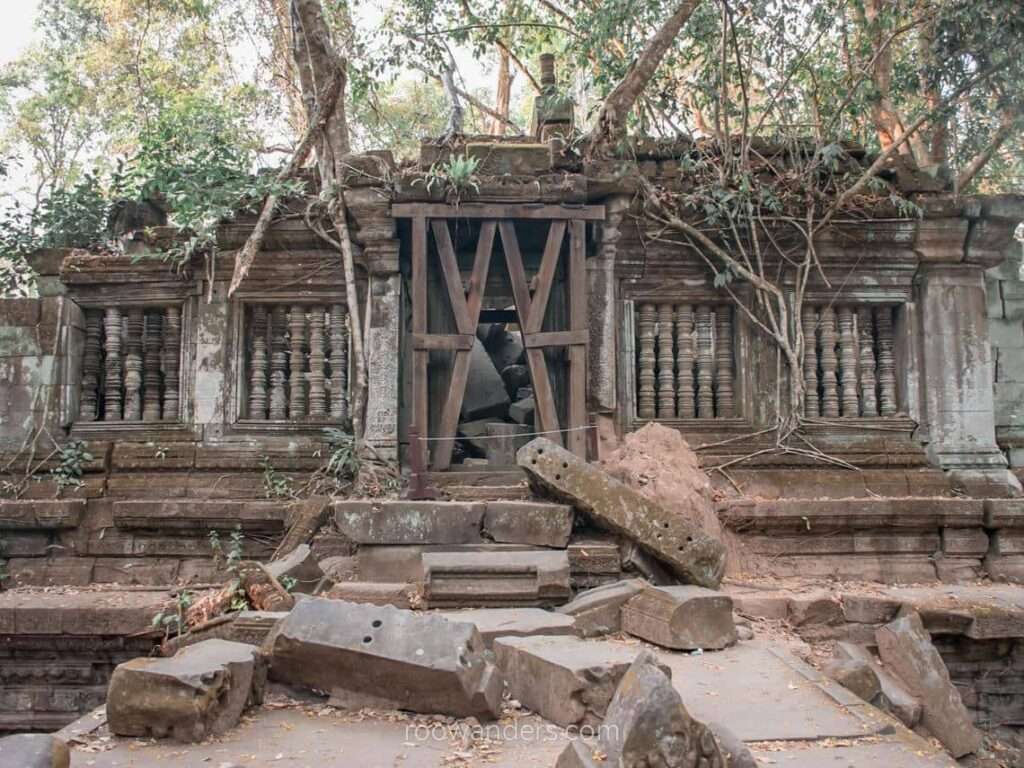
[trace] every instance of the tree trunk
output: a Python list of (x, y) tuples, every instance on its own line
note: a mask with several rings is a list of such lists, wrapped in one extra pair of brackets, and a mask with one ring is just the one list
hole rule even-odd
[(495, 110), (503, 119), (491, 119), (491, 135), (504, 136), (509, 115), (512, 80), (512, 75), (510, 65), (510, 57), (507, 48), (498, 47), (498, 66), (496, 87)]

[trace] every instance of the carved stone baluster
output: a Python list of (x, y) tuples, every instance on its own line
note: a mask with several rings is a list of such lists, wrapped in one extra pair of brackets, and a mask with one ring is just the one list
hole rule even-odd
[(144, 325), (144, 314), (141, 308), (128, 309), (125, 320), (125, 360), (124, 365), (125, 395), (124, 416), (126, 420), (140, 420), (142, 416), (142, 370), (143, 366), (142, 353), (142, 337)]
[(841, 306), (838, 311), (840, 362), (840, 377), (842, 416), (847, 417), (859, 417), (859, 407), (857, 373), (857, 356), (855, 346), (854, 318), (852, 309), (848, 306)]
[(676, 403), (675, 380), (673, 346), (673, 308), (671, 304), (663, 303), (658, 305), (657, 360), (658, 364), (657, 379), (657, 412), (658, 418), (673, 418), (676, 414)]
[(805, 394), (804, 407), (804, 415), (808, 417), (817, 417), (821, 415), (818, 385), (818, 354), (817, 337), (818, 315), (816, 308), (805, 306), (802, 311), (802, 323), (804, 358), (803, 363), (803, 377)]
[(95, 310), (87, 310), (85, 314), (86, 324), (86, 330), (82, 368), (82, 379), (79, 406), (79, 419), (83, 421), (94, 421), (98, 419), (99, 413), (99, 385), (102, 366), (102, 357), (101, 353), (103, 316), (101, 311)]
[(304, 418), (307, 414), (306, 379), (305, 368), (306, 316), (305, 308), (301, 305), (292, 305), (289, 315), (289, 325), (290, 347), (289, 367), (290, 371), (289, 418), (294, 420)]
[(836, 319), (834, 310), (830, 307), (826, 307), (821, 310), (820, 323), (821, 349), (820, 360), (822, 375), (822, 415), (828, 418), (838, 417), (840, 413), (837, 385), (836, 326)]
[(344, 305), (336, 304), (330, 307), (330, 369), (331, 373), (330, 384), (330, 414), (332, 419), (345, 421), (348, 417), (348, 338), (346, 314)]
[(730, 418), (734, 416), (734, 393), (733, 382), (734, 376), (733, 353), (732, 316), (730, 307), (723, 305), (718, 305), (715, 311), (715, 329), (716, 395), (717, 417), (722, 418)]
[(142, 417), (144, 421), (159, 421), (161, 417), (161, 373), (163, 352), (162, 347), (163, 342), (162, 315), (159, 310), (146, 312), (143, 339), (144, 356), (143, 379), (143, 410)]
[(265, 420), (267, 416), (267, 309), (265, 305), (257, 304), (252, 307), (251, 346), (249, 388), (248, 408), (247, 415), (249, 419), (258, 420)]
[(897, 411), (893, 332), (892, 307), (878, 307), (875, 311), (878, 345), (879, 411), (881, 416), (885, 417), (895, 415)]
[(288, 360), (287, 324), (286, 311), (284, 305), (275, 305), (272, 310), (271, 317), (270, 418), (274, 420), (283, 420), (288, 418), (287, 410), (288, 400), (286, 389), (287, 377), (286, 371)]
[(713, 349), (713, 321), (710, 306), (699, 306), (696, 312), (697, 372), (697, 418), (714, 418), (715, 414), (714, 408), (713, 373), (714, 364)]
[(695, 359), (693, 334), (694, 330), (694, 314), (692, 305), (677, 305), (676, 310), (676, 329), (677, 375), (676, 387), (677, 399), (677, 410), (679, 418), (694, 418), (696, 414), (694, 391), (694, 367)]
[(876, 368), (874, 326), (872, 313), (869, 308), (861, 308), (858, 312), (859, 368), (862, 415), (866, 417), (878, 416), (878, 405), (876, 393)]
[(121, 355), (122, 343), (122, 319), (120, 310), (116, 308), (107, 308), (105, 312), (105, 344), (104, 421), (118, 421), (122, 419), (122, 359)]
[(179, 420), (180, 398), (180, 381), (179, 377), (181, 346), (181, 309), (177, 307), (168, 307), (164, 309), (162, 357), (164, 380), (163, 405), (162, 419), (166, 421), (175, 421)]
[(309, 322), (309, 416), (317, 418), (325, 418), (327, 414), (327, 407), (325, 383), (325, 339), (324, 335), (325, 321), (325, 308), (321, 306), (310, 307)]
[(655, 400), (655, 363), (654, 330), (656, 314), (655, 305), (648, 303), (640, 305), (637, 331), (639, 342), (638, 362), (639, 366), (638, 381), (638, 398), (637, 409), (638, 417), (644, 419), (652, 419), (656, 417)]

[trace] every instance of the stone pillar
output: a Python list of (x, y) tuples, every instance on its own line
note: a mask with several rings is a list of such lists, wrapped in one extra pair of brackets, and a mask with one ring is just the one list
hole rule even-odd
[[(604, 421), (608, 427), (614, 418), (618, 404), (617, 392), (619, 367), (618, 350), (618, 320), (615, 264), (623, 219), (630, 205), (629, 197), (616, 196), (605, 200), (606, 220), (594, 225), (594, 255), (586, 260), (588, 292), (587, 313), (589, 331), (588, 362), (588, 408), (599, 422)], [(606, 432), (614, 434), (613, 428)]]
[(925, 410), (929, 424), (929, 457), (949, 473), (955, 484), (973, 495), (1005, 495), (1020, 491), (1019, 481), (1006, 469), (1008, 463), (996, 444), (994, 416), (993, 385), (994, 370), (989, 341), (983, 268), (973, 264), (924, 263), (918, 271), (917, 284), (921, 319), (925, 389)]
[(372, 274), (369, 280), (369, 289), (372, 301), (369, 326), (366, 333), (367, 371), (369, 383), (366, 413), (366, 439), (382, 456), (397, 459), (398, 447), (399, 382), (401, 317), (401, 277), (396, 273)]

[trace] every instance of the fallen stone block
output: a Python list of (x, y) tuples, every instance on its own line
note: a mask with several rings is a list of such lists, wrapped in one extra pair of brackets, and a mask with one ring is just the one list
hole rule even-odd
[(600, 736), (600, 743), (604, 750), (607, 764), (619, 768), (644, 768), (657, 765), (667, 768), (727, 768), (728, 764), (710, 728), (691, 717), (685, 707), (680, 696), (652, 653), (644, 651), (636, 658), (623, 677), (608, 708)]
[(517, 451), (529, 441), (527, 434), (530, 430), (521, 424), (493, 423), (486, 428), (486, 440), (483, 439), (485, 455), (489, 464), (507, 466), (514, 465)]
[(570, 616), (537, 608), (495, 608), (493, 609), (472, 609), (460, 611), (443, 611), (438, 613), (451, 621), (470, 623), (476, 626), (487, 648), (491, 648), (495, 639), (503, 637), (560, 636), (576, 636), (574, 619)]
[(556, 548), (566, 548), (572, 531), (574, 517), (572, 507), (565, 505), (515, 501), (490, 501), (487, 506), (483, 521), (483, 531), (486, 536), (498, 543), (526, 544)]
[(300, 544), (287, 555), (266, 565), (267, 572), (287, 588), (288, 582), (292, 585), (290, 591), (305, 594), (312, 594), (324, 576), (323, 570), (312, 554), (310, 546), (306, 544)]
[(876, 639), (882, 662), (902, 680), (913, 695), (920, 699), (922, 706), (921, 723), (957, 758), (977, 751), (982, 743), (981, 733), (976, 729), (956, 689), (951, 683), (948, 671), (916, 612), (912, 612), (878, 629)]
[(265, 670), (262, 657), (255, 646), (214, 639), (186, 647), (170, 658), (140, 658), (118, 665), (111, 678), (107, 698), (107, 713), (110, 730), (117, 735), (163, 737), (170, 736), (179, 741), (196, 742), (212, 736), (222, 735), (236, 725), (246, 705), (261, 701)]
[(629, 579), (593, 588), (580, 593), (569, 603), (557, 609), (559, 613), (574, 617), (577, 632), (584, 637), (592, 637), (611, 634), (621, 630), (621, 607), (644, 589), (646, 582), (639, 579)]
[(872, 703), (881, 693), (881, 687), (878, 677), (873, 668), (865, 659), (854, 659), (836, 658), (828, 662), (823, 668), (824, 674), (831, 678), (866, 702)]
[(738, 738), (732, 730), (717, 722), (710, 722), (705, 725), (711, 731), (725, 760), (726, 768), (759, 768), (758, 763), (750, 750), (742, 740)]
[(464, 502), (385, 500), (376, 501), (344, 500), (333, 503), (335, 522), (340, 532), (357, 544), (467, 544), (482, 543), (481, 524), (485, 507), (482, 503)]
[(534, 422), (535, 405), (535, 401), (533, 397), (518, 399), (509, 406), (508, 413), (509, 417), (518, 424), (528, 426), (532, 426)]
[(266, 641), (272, 655), (270, 678), (283, 683), (326, 692), (336, 701), (351, 707), (373, 706), (460, 717), (495, 718), (500, 712), (503, 683), (494, 665), (485, 660), (483, 640), (473, 624), (450, 621), (439, 615), (315, 598), (300, 601)]
[(485, 552), (430, 552), (423, 555), (423, 596), (427, 607), (503, 607), (552, 605), (566, 602), (571, 595), (568, 556), (564, 550), (509, 550)]
[(636, 656), (636, 649), (625, 645), (599, 641), (586, 641), (569, 637), (506, 637), (496, 639), (493, 648), (497, 664), (505, 678), (510, 694), (527, 708), (562, 727), (579, 726), (596, 726), (600, 724), (620, 682)]
[(64, 742), (49, 734), (19, 734), (0, 738), (0, 768), (70, 768), (70, 751)]
[(419, 591), (415, 585), (403, 582), (352, 582), (335, 583), (323, 596), (329, 599), (361, 604), (381, 606), (392, 606), (396, 608), (408, 609), (418, 602)]
[(837, 642), (835, 651), (837, 658), (863, 661), (872, 667), (879, 684), (879, 693), (871, 703), (897, 718), (907, 727), (912, 729), (919, 723), (921, 714), (921, 702), (910, 693), (901, 681), (883, 667), (867, 647), (847, 642)]
[(499, 325), (495, 325), (485, 341), (485, 347), (497, 371), (503, 371), (510, 366), (523, 363), (524, 357), (524, 349), (521, 334), (507, 329)]
[(599, 765), (603, 765), (603, 753), (595, 757), (595, 750), (579, 739), (573, 739), (564, 749), (556, 761), (555, 768), (598, 768)]
[(692, 520), (702, 519), (701, 513), (690, 516), (669, 512), (616, 480), (596, 466), (590, 464), (545, 438), (538, 438), (520, 450), (516, 460), (529, 474), (533, 482), (590, 515), (600, 524), (635, 541), (673, 569), (686, 582), (717, 590), (725, 570), (726, 552), (723, 544), (702, 531)]
[(487, 416), (502, 415), (508, 407), (510, 400), (498, 369), (479, 340), (475, 340), (470, 355), (470, 364), (466, 387), (461, 409), (462, 420), (472, 420)]
[(496, 424), (504, 424), (505, 422), (499, 418), (493, 417), (470, 421), (463, 422), (458, 425), (458, 434), (462, 437), (472, 446), (481, 453), (485, 453), (487, 444), (490, 441), (486, 439), (488, 425)]
[(525, 365), (516, 364), (507, 366), (501, 370), (501, 375), (506, 387), (506, 391), (512, 399), (520, 389), (531, 385), (531, 379), (528, 367)]
[(605, 534), (601, 535), (575, 535), (570, 541), (568, 548), (573, 586), (578, 589), (587, 589), (616, 581), (621, 578), (622, 572), (621, 554), (617, 537)]
[(649, 585), (622, 606), (621, 617), (622, 629), (630, 634), (660, 646), (677, 650), (719, 650), (735, 643), (737, 634), (733, 618), (732, 599), (727, 595), (697, 586), (681, 586), (659, 587)]

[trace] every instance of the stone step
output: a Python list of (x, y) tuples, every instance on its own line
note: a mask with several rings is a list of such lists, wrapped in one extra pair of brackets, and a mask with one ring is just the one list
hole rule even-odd
[(930, 498), (810, 499), (785, 499), (762, 501), (741, 500), (723, 502), (718, 509), (719, 518), (726, 527), (742, 532), (832, 532), (861, 529), (892, 528), (925, 530), (946, 527), (968, 528), (982, 526), (984, 521), (984, 504), (982, 500), (937, 497)]
[(241, 526), (242, 531), (280, 532), (284, 530), (289, 503), (276, 501), (191, 500), (186, 501), (176, 500), (121, 500), (113, 502), (113, 519), (116, 526), (123, 529), (165, 529), (178, 531), (201, 530), (231, 530)]
[(565, 603), (571, 596), (569, 559), (565, 550), (537, 550), (489, 552), (436, 552), (423, 555), (423, 598), (427, 607), (492, 607), (547, 606)]

